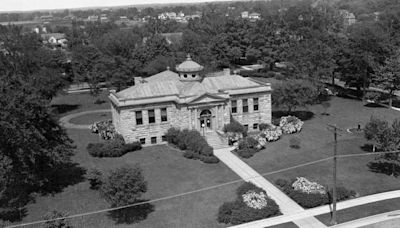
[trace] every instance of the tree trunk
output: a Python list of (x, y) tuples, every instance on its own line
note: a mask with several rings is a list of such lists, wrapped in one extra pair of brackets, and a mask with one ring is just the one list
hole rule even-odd
[(335, 75), (336, 74), (332, 73), (332, 84), (334, 87), (335, 83)]
[(393, 95), (393, 91), (390, 91), (389, 96), (389, 107), (392, 107)]

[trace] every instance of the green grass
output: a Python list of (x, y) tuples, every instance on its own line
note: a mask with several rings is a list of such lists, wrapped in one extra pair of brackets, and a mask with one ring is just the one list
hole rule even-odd
[[(235, 180), (240, 179), (222, 163), (214, 164), (205, 164), (201, 162), (184, 158), (181, 151), (165, 146), (155, 146), (143, 148), (142, 150), (129, 153), (119, 158), (94, 158), (89, 155), (85, 148), (88, 142), (94, 142), (99, 141), (97, 135), (92, 134), (85, 130), (67, 130), (77, 147), (73, 160), (86, 169), (95, 167), (105, 172), (125, 164), (132, 165), (138, 162), (143, 169), (145, 178), (148, 183), (148, 190), (144, 196), (145, 199), (154, 199), (191, 191)], [(216, 220), (217, 211), (220, 205), (227, 201), (235, 200), (235, 190), (242, 183), (238, 183), (207, 191), (158, 202), (154, 203), (154, 212), (149, 213), (146, 219), (138, 223), (133, 227), (222, 227)], [(110, 208), (108, 203), (103, 200), (97, 191), (89, 189), (89, 183), (85, 181), (66, 188), (60, 193), (50, 196), (41, 196), (36, 198), (36, 202), (28, 205), (28, 215), (24, 218), (23, 222), (41, 219), (46, 212), (54, 209), (68, 212), (74, 214)], [(93, 215), (82, 218), (73, 219), (74, 224), (78, 227), (112, 227), (116, 224), (105, 212), (97, 215)], [(121, 224), (122, 228), (130, 224)]]
[(80, 116), (75, 118), (73, 118), (68, 122), (75, 124), (84, 124), (82, 125), (88, 124), (92, 124), (95, 122), (104, 120), (108, 120), (112, 118), (111, 113), (112, 112), (105, 112), (103, 113), (92, 113)]
[[(337, 222), (342, 223), (354, 220), (361, 218), (379, 214), (396, 210), (399, 210), (400, 206), (400, 198), (396, 199), (392, 199), (363, 205), (338, 211), (337, 214)], [(332, 215), (329, 214), (324, 214), (315, 217), (328, 226)], [(379, 227), (387, 227), (385, 226), (376, 226)]]
[[(51, 103), (52, 108), (54, 113), (61, 117), (70, 114), (90, 110), (106, 109), (110, 109), (110, 104), (108, 100), (108, 91), (102, 91), (97, 97), (93, 97), (89, 92), (85, 93), (64, 94), (54, 98)], [(104, 102), (100, 104), (93, 103), (98, 99)]]
[[(330, 116), (322, 115), (323, 109), (320, 105), (310, 107), (308, 111), (315, 113), (312, 119), (305, 121), (302, 131), (294, 135), (301, 140), (300, 149), (291, 149), (289, 146), (289, 141), (292, 136), (285, 136), (277, 142), (267, 144), (267, 148), (256, 154), (251, 158), (243, 160), (260, 173), (265, 173), (332, 156), (333, 146), (333, 133), (327, 129), (327, 124), (335, 124), (342, 129), (353, 128), (360, 122), (363, 127), (373, 114), (374, 115), (389, 120), (399, 117), (399, 112), (387, 108), (365, 107), (362, 102), (354, 100), (339, 98), (334, 98), (331, 102), (331, 106), (328, 110)], [(400, 182), (395, 178), (381, 173), (371, 172), (367, 165), (370, 161), (374, 161), (374, 156), (365, 156), (353, 158), (339, 159), (338, 172), (338, 183), (355, 190), (361, 195), (371, 194), (400, 188)], [(300, 176), (305, 176), (326, 185), (331, 185), (332, 167), (332, 162), (328, 161), (313, 165), (307, 166), (268, 176), (266, 178), (273, 182), (279, 178), (291, 179)], [(360, 148), (368, 142), (361, 136), (348, 133), (343, 130), (338, 138), (338, 154), (366, 153)]]

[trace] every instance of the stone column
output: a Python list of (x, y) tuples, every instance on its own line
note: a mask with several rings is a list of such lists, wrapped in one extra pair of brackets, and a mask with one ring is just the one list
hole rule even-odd
[(199, 124), (198, 121), (198, 115), (197, 108), (194, 108), (194, 116), (195, 126), (195, 130), (199, 131), (198, 124)]
[(187, 108), (189, 109), (189, 130), (192, 130), (192, 109), (191, 108)]
[(215, 129), (213, 130), (218, 130), (219, 128), (219, 112), (218, 114), (219, 110), (219, 105), (216, 105), (214, 109), (215, 109), (215, 122), (214, 120), (215, 124)]

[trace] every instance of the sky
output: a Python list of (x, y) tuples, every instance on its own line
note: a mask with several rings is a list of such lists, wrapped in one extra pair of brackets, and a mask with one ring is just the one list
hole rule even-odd
[[(44, 9), (61, 9), (72, 8), (87, 7), (98, 6), (105, 7), (109, 6), (132, 5), (145, 4), (164, 3), (168, 3), (207, 2), (212, 2), (216, 0), (0, 0), (0, 11), (26, 11)], [(219, 1), (231, 1), (229, 0), (217, 0)]]

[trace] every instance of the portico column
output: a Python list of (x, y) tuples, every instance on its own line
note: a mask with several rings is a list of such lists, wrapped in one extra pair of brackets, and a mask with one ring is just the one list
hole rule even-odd
[(199, 130), (198, 125), (199, 124), (198, 121), (199, 123), (198, 119), (197, 108), (194, 108), (194, 112), (195, 116), (194, 118), (195, 122), (195, 130)]
[(191, 125), (193, 125), (192, 120), (192, 108), (189, 108), (189, 130), (192, 130), (193, 126)]
[(215, 122), (214, 120), (215, 124), (215, 129), (213, 130), (218, 130), (219, 128), (219, 122), (218, 124), (219, 120), (218, 122), (219, 113), (218, 115), (219, 105), (216, 105), (215, 108)]

